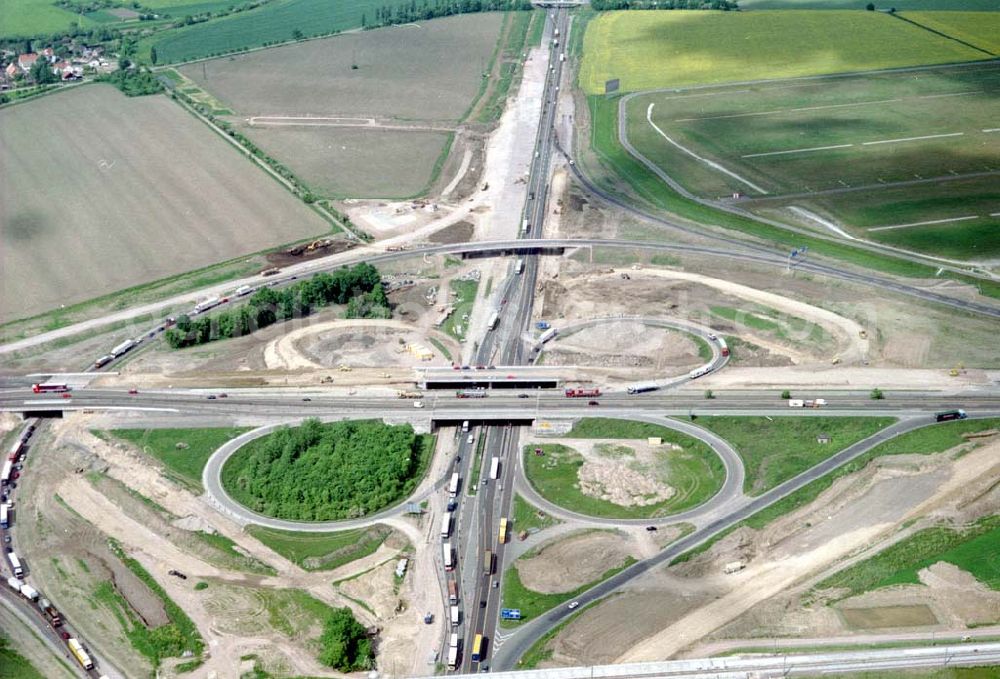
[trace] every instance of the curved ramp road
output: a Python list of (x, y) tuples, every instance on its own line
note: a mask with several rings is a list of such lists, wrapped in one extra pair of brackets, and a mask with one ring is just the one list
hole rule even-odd
[[(810, 469), (763, 494), (752, 498), (746, 497), (738, 503), (734, 503), (735, 508), (722, 516), (711, 519), (686, 536), (672, 543), (657, 555), (627, 568), (576, 598), (581, 608), (598, 601), (632, 581), (646, 572), (661, 566), (743, 520), (865, 453), (874, 447), (901, 434), (929, 424), (928, 419), (921, 417), (907, 417), (883, 429), (870, 437), (848, 447)], [(519, 658), (539, 639), (573, 613), (567, 606), (559, 606), (528, 622), (494, 645), (493, 667), (498, 670), (514, 669)], [(979, 418), (1000, 416), (999, 411), (972, 416)]]
[(558, 519), (608, 526), (664, 525), (682, 522), (702, 523), (736, 510), (746, 499), (742, 490), (745, 476), (744, 464), (738, 454), (725, 440), (709, 431), (688, 423), (656, 416), (601, 413), (602, 417), (639, 421), (664, 426), (705, 442), (722, 460), (726, 475), (723, 485), (715, 495), (704, 503), (692, 509), (657, 518), (623, 519), (590, 516), (565, 509), (547, 500), (536, 491), (526, 476), (521, 453), (517, 458), (516, 481), (519, 493), (532, 504)]

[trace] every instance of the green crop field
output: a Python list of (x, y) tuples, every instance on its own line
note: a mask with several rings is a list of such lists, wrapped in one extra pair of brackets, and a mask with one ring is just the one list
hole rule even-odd
[(256, 9), (156, 35), (142, 43), (142, 51), (147, 53), (150, 46), (156, 46), (159, 63), (173, 63), (202, 58), (246, 48), (260, 47), (266, 43), (291, 41), (296, 30), (306, 37), (323, 35), (360, 27), (363, 13), (373, 18), (375, 9), (386, 5), (393, 6), (399, 2), (387, 3), (377, 0), (354, 0), (350, 2), (332, 2), (328, 0), (273, 0)]
[[(875, 433), (884, 427), (894, 422), (895, 418), (839, 417), (788, 417), (767, 418), (757, 417), (722, 417), (700, 418), (698, 424), (722, 437), (736, 449), (744, 463), (746, 471), (744, 491), (751, 495), (758, 495), (805, 471), (845, 448)], [(817, 438), (821, 433), (832, 437), (829, 444), (818, 443)]]
[[(895, 8), (900, 11), (909, 10), (949, 10), (994, 11), (998, 9), (996, 0), (894, 0), (890, 2), (875, 2), (876, 8), (880, 10)], [(857, 10), (867, 5), (867, 1), (863, 2), (856, 0), (739, 0), (739, 8), (744, 9), (829, 9)]]
[(580, 84), (587, 94), (603, 93), (606, 80), (620, 78), (622, 91), (629, 92), (689, 85), (804, 76), (965, 61), (988, 58), (981, 52), (882, 13), (858, 11), (811, 12), (794, 10), (740, 13), (699, 11), (626, 11), (605, 13), (589, 23), (584, 40), (584, 55), (579, 77)]
[(48, 0), (0, 0), (0, 37), (5, 38), (20, 36), (30, 36), (68, 30), (75, 24), (85, 28), (95, 26), (94, 21), (55, 6)]
[[(961, 40), (995, 55), (1000, 54), (1000, 11), (986, 13), (970, 11), (940, 11), (938, 12), (907, 12), (901, 16), (911, 21), (954, 38)], [(1000, 5), (994, 4), (994, 9), (1000, 9)]]
[(780, 214), (817, 229), (822, 227), (787, 210), (791, 207), (805, 208), (860, 238), (956, 258), (985, 258), (1000, 255), (1000, 239), (995, 235), (1000, 224), (1000, 132), (996, 127), (1000, 69), (996, 63), (927, 69), (917, 77), (905, 72), (711, 88), (695, 93), (641, 93), (627, 103), (628, 138), (638, 151), (698, 195), (722, 199), (737, 191), (746, 195), (739, 204), (768, 217)]

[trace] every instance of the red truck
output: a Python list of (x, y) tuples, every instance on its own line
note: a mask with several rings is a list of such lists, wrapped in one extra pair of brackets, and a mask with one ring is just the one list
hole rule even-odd
[(588, 389), (582, 388), (566, 388), (564, 392), (566, 397), (570, 398), (589, 397), (597, 397), (601, 395), (601, 390), (598, 388), (592, 388)]

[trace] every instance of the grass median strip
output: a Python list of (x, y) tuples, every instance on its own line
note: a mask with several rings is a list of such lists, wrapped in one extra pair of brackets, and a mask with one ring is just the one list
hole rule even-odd
[(247, 532), (271, 549), (303, 568), (310, 571), (333, 570), (345, 564), (372, 555), (393, 532), (388, 526), (378, 525), (361, 529), (321, 533), (286, 531), (252, 525), (247, 527)]

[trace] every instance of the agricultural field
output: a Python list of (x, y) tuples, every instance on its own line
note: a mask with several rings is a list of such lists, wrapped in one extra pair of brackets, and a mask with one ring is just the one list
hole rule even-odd
[(14, 171), (5, 176), (5, 199), (1, 215), (4, 247), (0, 257), (0, 286), (5, 292), (0, 303), (0, 320), (11, 320), (194, 269), (273, 246), (329, 232), (329, 225), (190, 115), (162, 95), (129, 99), (109, 85), (87, 85), (0, 111), (0, 154)]
[(251, 132), (254, 142), (272, 156), (279, 159), (307, 184), (314, 194), (332, 198), (364, 197), (407, 198), (424, 194), (437, 175), (450, 148), (451, 134), (438, 132), (373, 130), (341, 127), (325, 127), (276, 126), (255, 128)]
[(387, 3), (376, 0), (355, 0), (351, 2), (330, 2), (323, 0), (273, 0), (256, 9), (163, 33), (143, 41), (139, 50), (146, 53), (152, 45), (156, 48), (159, 63), (174, 63), (199, 59), (246, 48), (255, 48), (271, 43), (288, 41), (300, 33), (302, 37), (320, 36), (361, 27), (363, 14), (374, 18), (375, 9), (400, 3)]
[(603, 94), (606, 80), (619, 78), (623, 92), (693, 85), (784, 78), (988, 59), (982, 52), (883, 13), (856, 11), (829, 11), (710, 12), (700, 11), (629, 11), (604, 13), (589, 23), (584, 39), (584, 53), (578, 81), (586, 94)]
[[(883, 10), (893, 7), (900, 11), (911, 10), (956, 10), (979, 11), (995, 11), (997, 7), (995, 0), (899, 0), (889, 3), (875, 2), (876, 9)], [(833, 9), (856, 10), (868, 3), (859, 3), (855, 0), (739, 0), (739, 7), (744, 10), (755, 9), (819, 9), (828, 10)]]
[(715, 88), (694, 94), (660, 92), (640, 94), (628, 99), (626, 109), (629, 141), (650, 161), (663, 168), (694, 194), (722, 200), (739, 191), (741, 206), (764, 215), (791, 217), (817, 229), (827, 228), (816, 219), (804, 219), (798, 210), (805, 210), (839, 227), (852, 236), (955, 258), (985, 258), (1000, 255), (1000, 240), (994, 236), (1000, 221), (1000, 190), (996, 189), (1000, 165), (1000, 134), (995, 127), (1000, 69), (996, 64), (932, 68), (919, 74), (887, 74)]
[(83, 29), (94, 26), (95, 22), (55, 6), (48, 0), (4, 0), (0, 5), (0, 38), (30, 36), (67, 30), (78, 23)]
[[(930, 12), (907, 12), (901, 15), (906, 19), (979, 48), (995, 56), (1000, 52), (1000, 11), (985, 13), (968, 11), (964, 12), (958, 11)], [(994, 4), (994, 9), (1000, 9), (1000, 5)]]
[(242, 133), (288, 167), (316, 194), (325, 197), (403, 198), (423, 194), (435, 180), (451, 148), (452, 133), (478, 97), (505, 20), (504, 13), (487, 13), (438, 19), (416, 25), (399, 26), (322, 39), (187, 65), (178, 70), (235, 115), (227, 119)]

